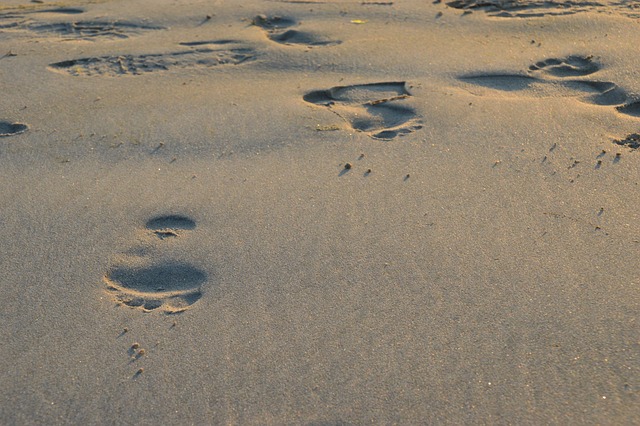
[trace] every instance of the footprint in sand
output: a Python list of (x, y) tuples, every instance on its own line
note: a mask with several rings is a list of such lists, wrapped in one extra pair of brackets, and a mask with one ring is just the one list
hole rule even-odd
[(600, 65), (593, 61), (593, 56), (582, 56), (572, 55), (562, 59), (552, 58), (538, 62), (528, 68), (532, 71), (538, 71), (542, 73), (556, 77), (579, 77), (593, 74), (601, 69)]
[(422, 128), (422, 124), (413, 108), (402, 104), (402, 100), (409, 98), (411, 95), (407, 89), (405, 82), (386, 82), (346, 86), (339, 86), (326, 90), (312, 91), (302, 98), (307, 102), (326, 107), (346, 121), (355, 130), (363, 132), (376, 139), (387, 140), (408, 134)]
[(252, 25), (257, 26), (263, 29), (269, 39), (275, 42), (286, 45), (302, 45), (310, 47), (315, 46), (330, 46), (340, 44), (341, 41), (329, 39), (319, 34), (293, 29), (291, 27), (299, 25), (298, 21), (290, 17), (258, 15), (252, 21)]
[(133, 35), (137, 35), (147, 31), (164, 29), (164, 27), (133, 22), (117, 21), (104, 21), (87, 21), (44, 23), (32, 23), (24, 26), (31, 31), (43, 35), (52, 35), (66, 39), (74, 39), (91, 40), (99, 38), (111, 38), (126, 39)]
[(486, 88), (506, 92), (516, 92), (533, 97), (542, 97), (561, 96), (574, 97), (583, 102), (595, 105), (606, 106), (616, 106), (617, 111), (627, 115), (640, 116), (640, 104), (629, 103), (629, 94), (613, 82), (581, 79), (579, 78), (598, 72), (602, 67), (590, 56), (584, 56), (572, 55), (565, 58), (552, 58), (537, 62), (529, 67), (528, 74), (490, 73), (467, 74), (459, 77), (459, 81)]
[(180, 42), (179, 44), (183, 46), (194, 47), (204, 46), (209, 45), (215, 45), (213, 46), (219, 45), (236, 44), (241, 42), (239, 40), (229, 39), (220, 39), (216, 40), (201, 40), (189, 42)]
[(623, 114), (635, 117), (640, 117), (640, 101), (633, 101), (635, 102), (630, 102), (623, 105), (617, 106), (616, 109), (619, 112)]
[[(185, 311), (198, 301), (202, 296), (202, 286), (208, 279), (206, 272), (188, 263), (180, 261), (164, 261), (160, 263), (152, 259), (136, 256), (125, 256), (105, 274), (104, 279), (108, 292), (118, 304), (140, 309), (146, 312), (157, 311), (168, 313), (177, 313)], [(145, 231), (150, 237), (158, 238), (162, 241), (168, 238), (177, 238), (196, 228), (196, 222), (186, 216), (176, 215), (156, 216), (146, 222)]]
[(257, 54), (253, 49), (247, 48), (216, 49), (204, 47), (191, 50), (157, 54), (129, 55), (92, 57), (70, 60), (49, 64), (49, 70), (60, 72), (74, 76), (93, 76), (97, 75), (111, 77), (130, 75), (140, 75), (146, 73), (167, 71), (175, 68), (180, 69), (238, 65), (256, 59)]
[(0, 17), (4, 18), (8, 15), (12, 15), (18, 13), (23, 14), (50, 14), (75, 15), (85, 13), (85, 9), (74, 7), (67, 7), (63, 6), (57, 7), (51, 7), (43, 3), (27, 5), (17, 5), (14, 7), (8, 6), (0, 12)]
[(154, 233), (158, 238), (162, 239), (174, 237), (177, 237), (182, 230), (191, 230), (195, 229), (196, 225), (194, 221), (186, 216), (176, 215), (168, 215), (152, 218), (146, 224), (146, 228)]
[(47, 19), (51, 16), (60, 15), (75, 15), (84, 13), (85, 9), (69, 7), (50, 7), (41, 3), (33, 3), (29, 5), (0, 6), (0, 29), (5, 31), (10, 30), (22, 30), (29, 29), (29, 26), (35, 22), (32, 17), (38, 17), (38, 19)]
[(591, 12), (596, 11), (609, 13), (614, 12), (622, 14), (633, 14), (633, 8), (629, 8), (624, 2), (610, 2), (602, 3), (587, 1), (565, 1), (533, 0), (455, 0), (446, 2), (446, 6), (470, 12), (476, 10), (482, 11), (493, 17), (504, 18), (538, 18), (548, 16), (557, 16), (570, 15), (583, 12)]
[(0, 121), (0, 137), (12, 136), (26, 132), (28, 130), (28, 126), (26, 124), (18, 123), (13, 123), (6, 121)]
[[(25, 5), (5, 6), (0, 9), (0, 19), (4, 20), (15, 19), (23, 19), (28, 15), (35, 15), (39, 14), (48, 15), (54, 15), (58, 14), (65, 15), (75, 15), (84, 13), (85, 9), (70, 7), (47, 7), (49, 6), (43, 3), (39, 4), (33, 3), (35, 4)], [(15, 21), (11, 24), (17, 24)]]

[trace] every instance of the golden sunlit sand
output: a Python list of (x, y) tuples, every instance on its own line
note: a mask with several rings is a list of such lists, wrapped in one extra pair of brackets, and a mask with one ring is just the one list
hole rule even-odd
[(2, 237), (0, 293), (0, 424), (635, 424), (640, 422), (639, 248), (640, 84), (637, 79), (640, 14), (632, 2), (448, 1), (275, 0), (215, 1), (122, 0), (42, 2), (7, 0), (0, 6), (0, 230)]

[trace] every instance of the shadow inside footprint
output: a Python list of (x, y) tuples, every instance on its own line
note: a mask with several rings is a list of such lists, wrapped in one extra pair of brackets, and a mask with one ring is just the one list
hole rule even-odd
[(369, 118), (364, 119), (360, 119), (355, 116), (352, 120), (352, 124), (355, 129), (366, 132), (377, 131), (394, 128), (402, 125), (415, 117), (415, 111), (411, 108), (404, 106), (391, 103), (386, 105), (385, 103), (376, 105), (365, 105), (365, 108), (369, 114)]
[(188, 42), (180, 42), (179, 45), (187, 46), (192, 47), (196, 46), (213, 45), (224, 45), (229, 44), (240, 43), (240, 41), (232, 39), (221, 39), (217, 40), (207, 40)]
[[(458, 76), (458, 80), (477, 86), (505, 92), (522, 92), (527, 95), (535, 98), (557, 96), (574, 97), (583, 102), (595, 105), (608, 106), (620, 105), (628, 101), (628, 93), (613, 82), (604, 81), (555, 79), (546, 78), (542, 75), (533, 76), (516, 74), (483, 73)], [(531, 66), (529, 70), (540, 71), (558, 77), (577, 77), (590, 74), (600, 69), (599, 65), (593, 62), (591, 57), (570, 56), (564, 59), (548, 59)], [(625, 112), (625, 107), (618, 107), (618, 111), (632, 115), (633, 107), (628, 108), (629, 112)]]
[(620, 105), (628, 100), (628, 94), (614, 83), (610, 82), (576, 80), (574, 81), (567, 81), (563, 83), (566, 87), (586, 93), (592, 93), (589, 95), (584, 97), (582, 100), (588, 103), (604, 106)]
[(294, 30), (289, 30), (282, 33), (274, 33), (269, 35), (269, 38), (274, 41), (279, 43), (292, 45), (297, 44), (311, 46), (328, 46), (340, 44), (342, 42), (333, 40), (311, 33)]
[(324, 46), (330, 46), (340, 44), (342, 41), (332, 40), (317, 34), (291, 29), (288, 28), (299, 25), (299, 21), (289, 17), (259, 15), (252, 19), (252, 24), (261, 28), (266, 32), (268, 38), (275, 42), (286, 45)]
[(402, 98), (410, 96), (405, 82), (385, 82), (381, 83), (375, 83), (345, 86), (337, 86), (327, 90), (312, 91), (302, 97), (304, 100), (311, 103), (328, 106), (336, 102), (347, 104), (362, 104)]
[(202, 297), (201, 286), (207, 279), (207, 273), (191, 265), (184, 263), (168, 263), (144, 267), (133, 267), (125, 266), (115, 267), (106, 274), (105, 281), (110, 292), (114, 293), (117, 302), (124, 305), (141, 308), (146, 311), (160, 309), (169, 312), (176, 312), (183, 311)]
[(617, 111), (623, 114), (628, 115), (635, 117), (640, 117), (640, 101), (635, 101), (637, 102), (632, 102), (627, 104), (616, 107)]
[(147, 229), (154, 230), (172, 229), (179, 230), (179, 229), (190, 230), (194, 229), (196, 225), (195, 221), (194, 221), (188, 217), (180, 215), (167, 215), (163, 216), (158, 216), (151, 219), (147, 221), (146, 225), (145, 225)]
[(18, 123), (13, 123), (5, 121), (0, 121), (0, 137), (12, 136), (26, 132), (28, 130), (28, 126), (26, 124)]
[(162, 239), (178, 236), (179, 231), (184, 230), (191, 230), (195, 229), (196, 225), (195, 221), (185, 216), (177, 215), (168, 215), (162, 216), (155, 217), (147, 221), (146, 226), (147, 229), (153, 231), (156, 236)]
[(81, 14), (85, 12), (85, 10), (80, 8), (66, 7), (57, 7), (59, 8), (55, 8), (40, 10), (36, 10), (32, 12), (37, 13), (45, 13), (64, 14), (73, 15), (77, 14)]
[(202, 271), (188, 264), (177, 263), (175, 264), (169, 264), (159, 265), (143, 268), (121, 267), (115, 268), (107, 274), (109, 280), (115, 283), (121, 288), (143, 293), (155, 293), (180, 292), (189, 291), (198, 288), (206, 279), (206, 274)]

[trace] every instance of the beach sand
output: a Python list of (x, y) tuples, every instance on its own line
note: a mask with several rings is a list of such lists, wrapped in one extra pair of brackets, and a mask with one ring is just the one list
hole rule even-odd
[(350, 0), (266, 1), (68, 0), (63, 3), (5, 0), (0, 7), (0, 231), (2, 238), (0, 293), (0, 424), (640, 424), (640, 279), (638, 275), (640, 178), (640, 85), (637, 79), (640, 12), (629, 1), (600, 3), (394, 0), (389, 2)]

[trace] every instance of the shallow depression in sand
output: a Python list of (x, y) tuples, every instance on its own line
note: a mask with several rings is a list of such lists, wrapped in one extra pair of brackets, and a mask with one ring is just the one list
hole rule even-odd
[(402, 106), (398, 102), (411, 97), (405, 82), (382, 82), (357, 85), (339, 86), (324, 90), (311, 91), (303, 96), (303, 101), (326, 107), (349, 123), (353, 129), (366, 133), (374, 139), (390, 140), (396, 137), (408, 134), (422, 128), (422, 123), (414, 109), (408, 106)]
[(196, 223), (191, 219), (185, 216), (179, 215), (167, 215), (165, 216), (161, 216), (155, 217), (147, 221), (146, 228), (152, 230), (175, 229), (191, 230), (196, 227)]
[(26, 124), (18, 123), (13, 123), (5, 121), (0, 121), (0, 137), (17, 135), (25, 132), (28, 130), (28, 126)]
[(122, 267), (116, 267), (107, 274), (106, 278), (112, 283), (124, 290), (131, 290), (143, 293), (160, 293), (187, 292), (198, 289), (202, 283), (206, 281), (207, 277), (206, 273), (199, 269), (185, 263), (177, 263), (173, 264), (156, 265), (142, 268)]

